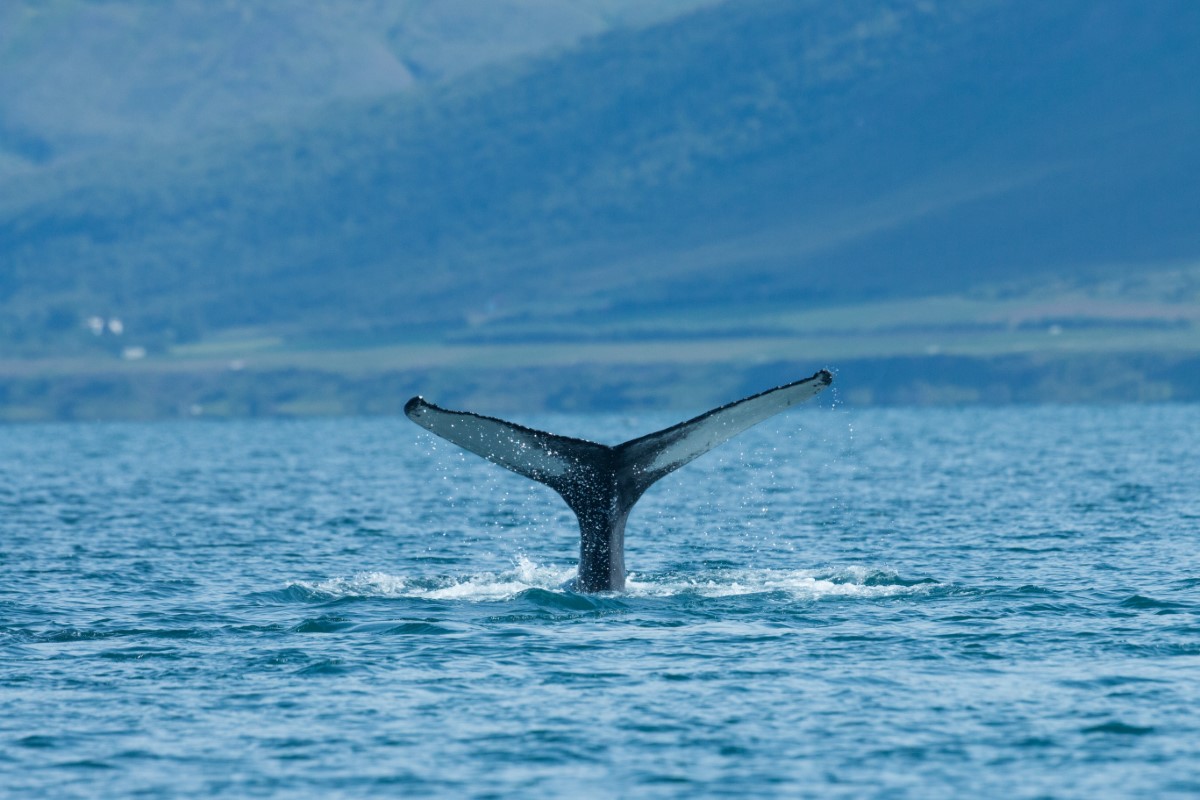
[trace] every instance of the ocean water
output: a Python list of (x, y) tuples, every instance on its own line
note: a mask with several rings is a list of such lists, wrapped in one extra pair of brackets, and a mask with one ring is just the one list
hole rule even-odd
[[(587, 597), (560, 588), (573, 574), (578, 542), (572, 516), (552, 492), (435, 439), (403, 419), (0, 426), (0, 797), (369, 797), (1190, 797), (1200, 795), (1200, 406), (1173, 406), (887, 410), (805, 407), (770, 420), (655, 485), (633, 512), (627, 538), (628, 592)], [(612, 443), (671, 424), (675, 416), (535, 416), (519, 422)]]

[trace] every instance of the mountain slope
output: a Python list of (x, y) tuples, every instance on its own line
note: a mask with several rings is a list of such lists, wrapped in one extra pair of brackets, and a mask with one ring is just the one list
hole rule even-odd
[(428, 3), (421, 0), (281, 3), (270, 0), (246, 0), (237, 3), (188, 0), (112, 0), (102, 3), (79, 0), (9, 0), (0, 6), (0, 153), (8, 152), (8, 164), (0, 157), (0, 176), (23, 165), (27, 168), (114, 146), (192, 138), (198, 132), (237, 128), (249, 120), (278, 119), (339, 99), (368, 98), (421, 87), (522, 56), (569, 46), (584, 36), (673, 16), (712, 0), (458, 0)]
[(10, 338), (39, 339), (56, 319), (117, 312), (133, 326), (185, 338), (249, 323), (312, 335), (351, 330), (447, 332), (488, 316), (547, 317), (581, 311), (710, 306), (724, 311), (918, 294), (1056, 275), (1096, 275), (1126, 265), (1196, 258), (1200, 248), (1193, 210), (1200, 205), (1200, 104), (1191, 84), (1200, 60), (1188, 32), (1200, 29), (1200, 7), (1187, 3), (1084, 2), (946, 5), (855, 0), (839, 4), (768, 0), (729, 3), (656, 26), (595, 37), (560, 55), (385, 99), (339, 102), (310, 117), (175, 148), (148, 149), (9, 181), (0, 208), (0, 307), (8, 313)]

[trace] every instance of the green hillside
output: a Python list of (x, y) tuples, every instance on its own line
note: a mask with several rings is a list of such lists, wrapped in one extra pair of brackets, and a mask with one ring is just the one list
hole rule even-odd
[[(604, 385), (597, 371), (653, 362), (663, 378), (702, 383), (704, 369), (680, 376), (661, 365), (736, 363), (845, 359), (955, 357), (996, 358), (1040, 352), (1127, 353), (1194, 353), (1194, 316), (1186, 312), (1199, 255), (1200, 101), (1192, 85), (1200, 60), (1189, 31), (1200, 30), (1200, 8), (1190, 3), (1083, 2), (938, 4), (855, 0), (839, 4), (762, 0), (714, 5), (646, 27), (616, 29), (531, 60), (511, 60), (403, 92), (361, 99), (344, 97), (305, 111), (181, 142), (132, 142), (126, 148), (9, 177), (0, 196), (0, 334), (14, 381), (35, 381), (37, 375), (172, 374), (201, 366), (194, 354), (220, 351), (217, 361), (259, 359), (264, 370), (401, 376), (398, 383), (444, 380), (437, 364), (508, 364), (516, 370), (579, 366), (579, 387)], [(1007, 298), (1037, 310), (1039, 298), (1057, 301), (1011, 326), (974, 307), (966, 322), (928, 309), (967, 298)], [(896, 303), (916, 310), (911, 341), (872, 322)], [(124, 339), (92, 335), (82, 323), (91, 316), (122, 319)], [(1083, 338), (1008, 337), (1023, 324), (1043, 330), (1064, 324)], [(823, 312), (842, 318), (821, 332), (785, 321)], [(133, 342), (149, 356), (134, 367), (112, 360)], [(606, 355), (562, 356), (583, 341), (610, 347)], [(1156, 288), (1140, 301), (1121, 288), (1147, 279)], [(518, 347), (465, 358), (453, 347)], [(414, 360), (392, 358), (416, 348)]]

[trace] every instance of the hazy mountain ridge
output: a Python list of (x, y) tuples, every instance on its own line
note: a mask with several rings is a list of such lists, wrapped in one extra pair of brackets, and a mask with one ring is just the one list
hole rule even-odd
[[(1190, 6), (1099, 4), (933, 6), (871, 2), (820, 4), (757, 2), (719, 6), (662, 25), (593, 38), (561, 56), (409, 95), (359, 104), (343, 101), (304, 125), (279, 125), (143, 161), (120, 158), (66, 172), (60, 188), (23, 207), (20, 190), (6, 206), (1, 245), (12, 255), (22, 291), (49, 281), (62, 288), (90, 271), (80, 290), (123, 306), (149, 308), (145, 323), (162, 326), (186, 311), (163, 306), (184, 303), (200, 328), (325, 316), (322, 325), (339, 325), (322, 307), (334, 303), (342, 317), (451, 324), (496, 298), (525, 307), (643, 303), (649, 298), (729, 299), (852, 297), (996, 278), (1018, 269), (1077, 266), (1101, 254), (1079, 250), (1078, 226), (1100, 235), (1110, 261), (1151, 261), (1194, 253), (1197, 235), (1183, 211), (1189, 185), (1154, 198), (1162, 183), (1196, 168), (1187, 129), (1146, 131), (1140, 115), (1194, 110), (1187, 85), (1172, 86), (1196, 60), (1178, 19), (1197, 16)], [(728, 238), (751, 239), (748, 247), (705, 265), (690, 252)], [(1098, 224), (1135, 206), (1136, 241), (1121, 242)], [(630, 291), (630, 263), (657, 253), (662, 268), (637, 271), (637, 291)], [(1120, 118), (1091, 116), (1106, 101), (1127, 106)], [(721, 277), (734, 267), (741, 273), (734, 287)], [(1072, 234), (1063, 243), (1047, 225)]]
[(80, 0), (9, 0), (0, 11), (0, 153), (8, 152), (8, 168), (0, 162), (0, 174), (110, 147), (191, 139), (198, 133), (235, 128), (255, 120), (280, 119), (340, 99), (369, 98), (426, 86), (480, 68), (570, 44), (614, 27), (649, 23), (681, 13), (711, 0), (462, 0), (341, 3), (331, 0), (291, 3), (263, 0), (220, 2), (189, 0), (111, 0), (102, 4)]

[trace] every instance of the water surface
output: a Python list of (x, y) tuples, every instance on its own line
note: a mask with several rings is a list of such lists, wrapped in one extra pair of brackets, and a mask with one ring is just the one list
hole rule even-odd
[[(628, 592), (587, 597), (560, 588), (573, 575), (578, 539), (571, 514), (552, 492), (439, 441), (402, 419), (0, 426), (0, 787), (12, 797), (772, 796), (857, 797), (1185, 797), (1200, 794), (1200, 498), (1200, 406), (890, 410), (800, 409), (763, 424), (656, 484), (636, 507), (627, 531)], [(556, 416), (520, 421), (613, 444), (672, 423), (674, 417)]]

